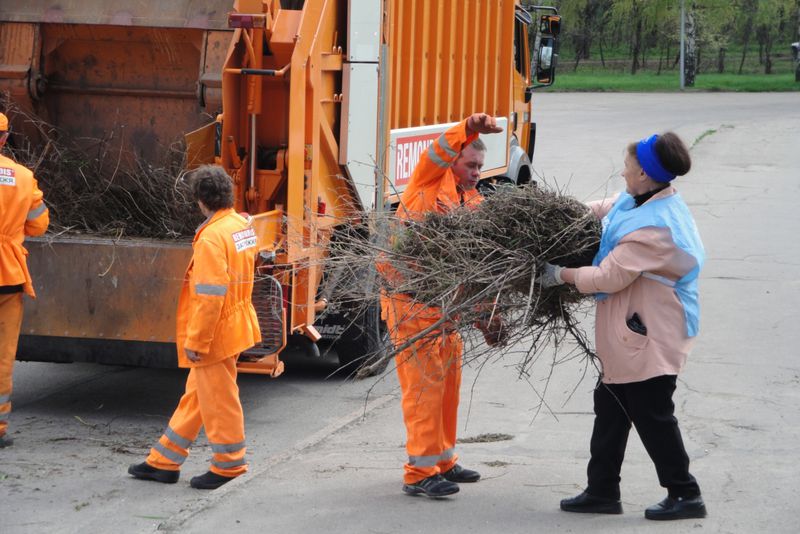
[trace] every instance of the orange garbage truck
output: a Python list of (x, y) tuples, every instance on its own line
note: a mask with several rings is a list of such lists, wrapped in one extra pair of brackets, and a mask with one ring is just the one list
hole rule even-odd
[[(530, 183), (535, 133), (532, 92), (535, 87), (554, 83), (559, 13), (518, 0), (240, 0), (183, 0), (155, 2), (29, 0), (0, 4), (0, 90), (20, 108), (43, 119), (78, 141), (123, 127), (126, 134), (109, 142), (132, 145), (137, 155), (146, 158), (185, 134), (187, 165), (220, 164), (234, 180), (237, 210), (251, 215), (261, 257), (253, 298), (264, 340), (239, 359), (240, 371), (278, 376), (285, 368), (279, 354), (290, 344), (319, 355), (319, 346), (333, 344), (341, 365), (352, 370), (388, 343), (377, 308), (354, 317), (324, 298), (323, 260), (341, 222), (370, 211), (388, 209), (405, 186), (422, 150), (444, 130), (475, 110), (497, 116), (505, 134), (486, 137), (488, 152), (483, 177), (487, 182)], [(28, 300), (17, 359), (62, 362), (80, 361), (164, 367), (175, 367), (175, 310), (184, 270), (191, 253), (189, 241), (65, 234), (29, 239), (26, 243), (38, 300)], [(36, 143), (37, 132), (27, 123), (13, 124), (13, 133)]]

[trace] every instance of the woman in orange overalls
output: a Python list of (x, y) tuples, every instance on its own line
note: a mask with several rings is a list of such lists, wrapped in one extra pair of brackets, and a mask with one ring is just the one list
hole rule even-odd
[(190, 368), (185, 392), (164, 433), (144, 463), (131, 465), (128, 472), (136, 478), (167, 483), (177, 482), (181, 465), (188, 456), (188, 449), (204, 426), (213, 454), (210, 471), (191, 479), (191, 486), (198, 489), (214, 489), (246, 472), (244, 422), (236, 378), (236, 361), (240, 353), (261, 341), (261, 335), (251, 297), (253, 287), (256, 240), (255, 232), (246, 219), (234, 211), (232, 181), (221, 167), (203, 166), (192, 173), (192, 190), (201, 210), (208, 218), (197, 230), (193, 243), (193, 256), (186, 273), (178, 305), (177, 320), (177, 342), (179, 366)]

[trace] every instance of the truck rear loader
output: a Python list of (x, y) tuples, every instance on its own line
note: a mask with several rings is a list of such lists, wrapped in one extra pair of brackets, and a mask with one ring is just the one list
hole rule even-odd
[[(227, 0), (191, 0), (140, 3), (30, 0), (0, 7), (0, 87), (18, 107), (45, 120), (78, 142), (122, 128), (126, 133), (110, 141), (146, 159), (185, 133), (188, 167), (206, 163), (220, 164), (234, 180), (236, 209), (251, 214), (262, 259), (253, 296), (264, 341), (240, 358), (240, 371), (277, 376), (284, 370), (279, 355), (289, 342), (318, 355), (318, 344), (334, 344), (341, 365), (352, 370), (387, 343), (376, 309), (353, 318), (324, 299), (322, 262), (341, 222), (391, 207), (406, 185), (421, 151), (445, 129), (476, 110), (496, 116), (505, 132), (483, 139), (489, 145), (483, 177), (490, 182), (529, 183), (536, 128), (532, 121), (532, 88), (553, 83), (560, 18), (554, 8), (540, 8), (515, 0), (236, 0), (230, 13)], [(167, 367), (175, 367), (175, 309), (181, 281), (192, 250), (189, 241), (82, 235), (50, 235), (25, 242), (38, 299), (27, 301), (17, 359), (61, 362), (82, 361)], [(38, 132), (22, 121), (12, 124), (12, 134), (36, 142)]]

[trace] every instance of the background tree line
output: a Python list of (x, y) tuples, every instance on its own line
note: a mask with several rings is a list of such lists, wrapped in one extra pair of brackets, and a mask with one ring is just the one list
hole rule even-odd
[[(560, 48), (561, 68), (566, 69), (570, 61), (574, 71), (582, 64), (590, 63), (602, 68), (625, 70), (635, 74), (642, 69), (661, 71), (678, 68), (680, 47), (680, 0), (550, 0), (540, 4), (557, 6), (564, 19)], [(774, 72), (776, 58), (781, 58), (791, 70), (791, 43), (800, 40), (800, 0), (685, 0), (686, 18), (686, 63), (687, 85), (691, 85), (695, 73), (708, 72), (730, 73), (759, 72), (770, 74)]]

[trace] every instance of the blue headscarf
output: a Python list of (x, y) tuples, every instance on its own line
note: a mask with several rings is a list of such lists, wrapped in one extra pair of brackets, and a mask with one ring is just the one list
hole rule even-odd
[(677, 176), (671, 173), (663, 167), (655, 150), (655, 144), (659, 135), (653, 135), (648, 138), (641, 140), (638, 144), (636, 150), (637, 158), (642, 168), (649, 177), (658, 182), (665, 183), (669, 182)]

